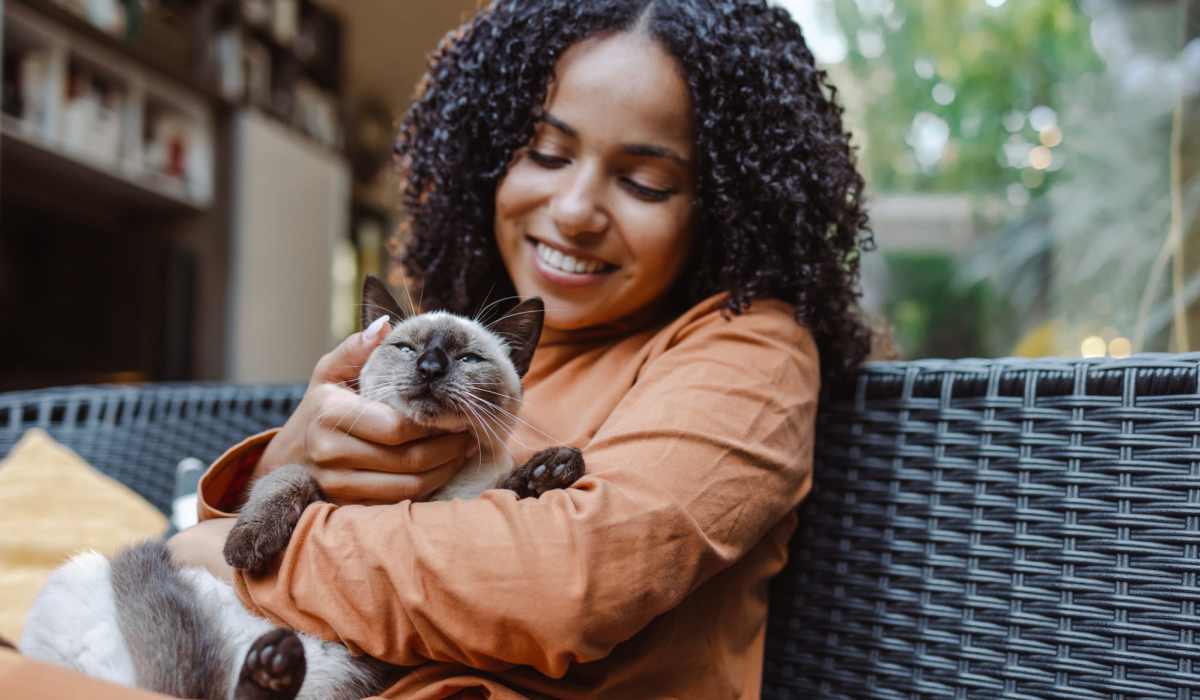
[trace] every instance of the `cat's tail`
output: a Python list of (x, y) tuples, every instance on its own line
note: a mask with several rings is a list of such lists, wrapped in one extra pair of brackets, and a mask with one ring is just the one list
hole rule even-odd
[(111, 562), (111, 582), (119, 626), (131, 656), (139, 687), (183, 698), (218, 698), (227, 695), (231, 662), (213, 623), (199, 606), (195, 589), (182, 579), (163, 541), (149, 541), (122, 551)]

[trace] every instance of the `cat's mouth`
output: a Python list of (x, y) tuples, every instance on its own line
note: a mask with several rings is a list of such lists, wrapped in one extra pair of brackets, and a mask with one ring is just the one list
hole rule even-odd
[(422, 385), (403, 393), (403, 398), (407, 401), (415, 401), (431, 403), (442, 405), (446, 403), (440, 393), (428, 385)]
[(443, 392), (428, 386), (421, 386), (404, 393), (402, 397), (408, 408), (421, 414), (425, 417), (438, 417), (452, 415), (457, 415), (459, 411), (455, 403), (448, 398)]

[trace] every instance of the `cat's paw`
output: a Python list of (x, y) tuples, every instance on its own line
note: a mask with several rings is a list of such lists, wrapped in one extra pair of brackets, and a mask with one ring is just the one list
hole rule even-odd
[(226, 562), (232, 567), (255, 573), (263, 573), (277, 555), (286, 547), (290, 537), (290, 529), (285, 533), (281, 533), (279, 528), (269, 525), (239, 521), (231, 530), (227, 538), (223, 551)]
[(566, 446), (545, 449), (537, 453), (524, 465), (516, 469), (501, 482), (500, 487), (509, 489), (515, 492), (521, 497), (537, 497), (548, 491), (569, 487), (584, 474), (584, 461), (581, 451), (575, 448)]
[(306, 661), (303, 646), (294, 632), (280, 628), (263, 634), (253, 642), (245, 657), (234, 696), (236, 700), (290, 700), (296, 697), (303, 683), (306, 671)]
[(290, 465), (280, 469), (264, 478), (261, 483), (255, 485), (248, 502), (242, 509), (237, 521), (227, 537), (223, 552), (225, 559), (231, 566), (257, 574), (266, 572), (276, 557), (286, 549), (296, 525), (307, 505), (322, 498), (318, 484), (299, 465)]
[(286, 549), (303, 509), (298, 506), (286, 509), (279, 509), (269, 517), (249, 519), (240, 518), (228, 535), (223, 551), (226, 561), (235, 568), (242, 569), (254, 574), (260, 574), (266, 572), (276, 558)]

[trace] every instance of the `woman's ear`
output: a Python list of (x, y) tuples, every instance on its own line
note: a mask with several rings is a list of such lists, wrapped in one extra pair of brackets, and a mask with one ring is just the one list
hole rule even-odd
[(401, 308), (396, 300), (383, 282), (373, 275), (367, 275), (364, 280), (361, 313), (362, 330), (368, 328), (370, 324), (383, 315), (391, 316), (393, 326), (409, 316)]
[(491, 331), (504, 339), (508, 346), (511, 360), (519, 376), (523, 377), (528, 370), (541, 333), (544, 319), (544, 305), (540, 297), (532, 297), (521, 302), (501, 318), (488, 326)]

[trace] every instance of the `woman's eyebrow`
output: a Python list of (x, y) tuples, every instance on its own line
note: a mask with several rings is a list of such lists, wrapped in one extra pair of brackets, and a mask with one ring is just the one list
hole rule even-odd
[(578, 133), (575, 129), (559, 119), (555, 117), (548, 112), (544, 112), (541, 116), (541, 120), (572, 138), (578, 137)]
[[(664, 158), (673, 160), (685, 168), (691, 168), (691, 162), (667, 147), (648, 144), (623, 144), (621, 148), (624, 153), (635, 156), (643, 156)], [(577, 130), (548, 112), (544, 112), (541, 116), (542, 121), (572, 138), (578, 138)]]

